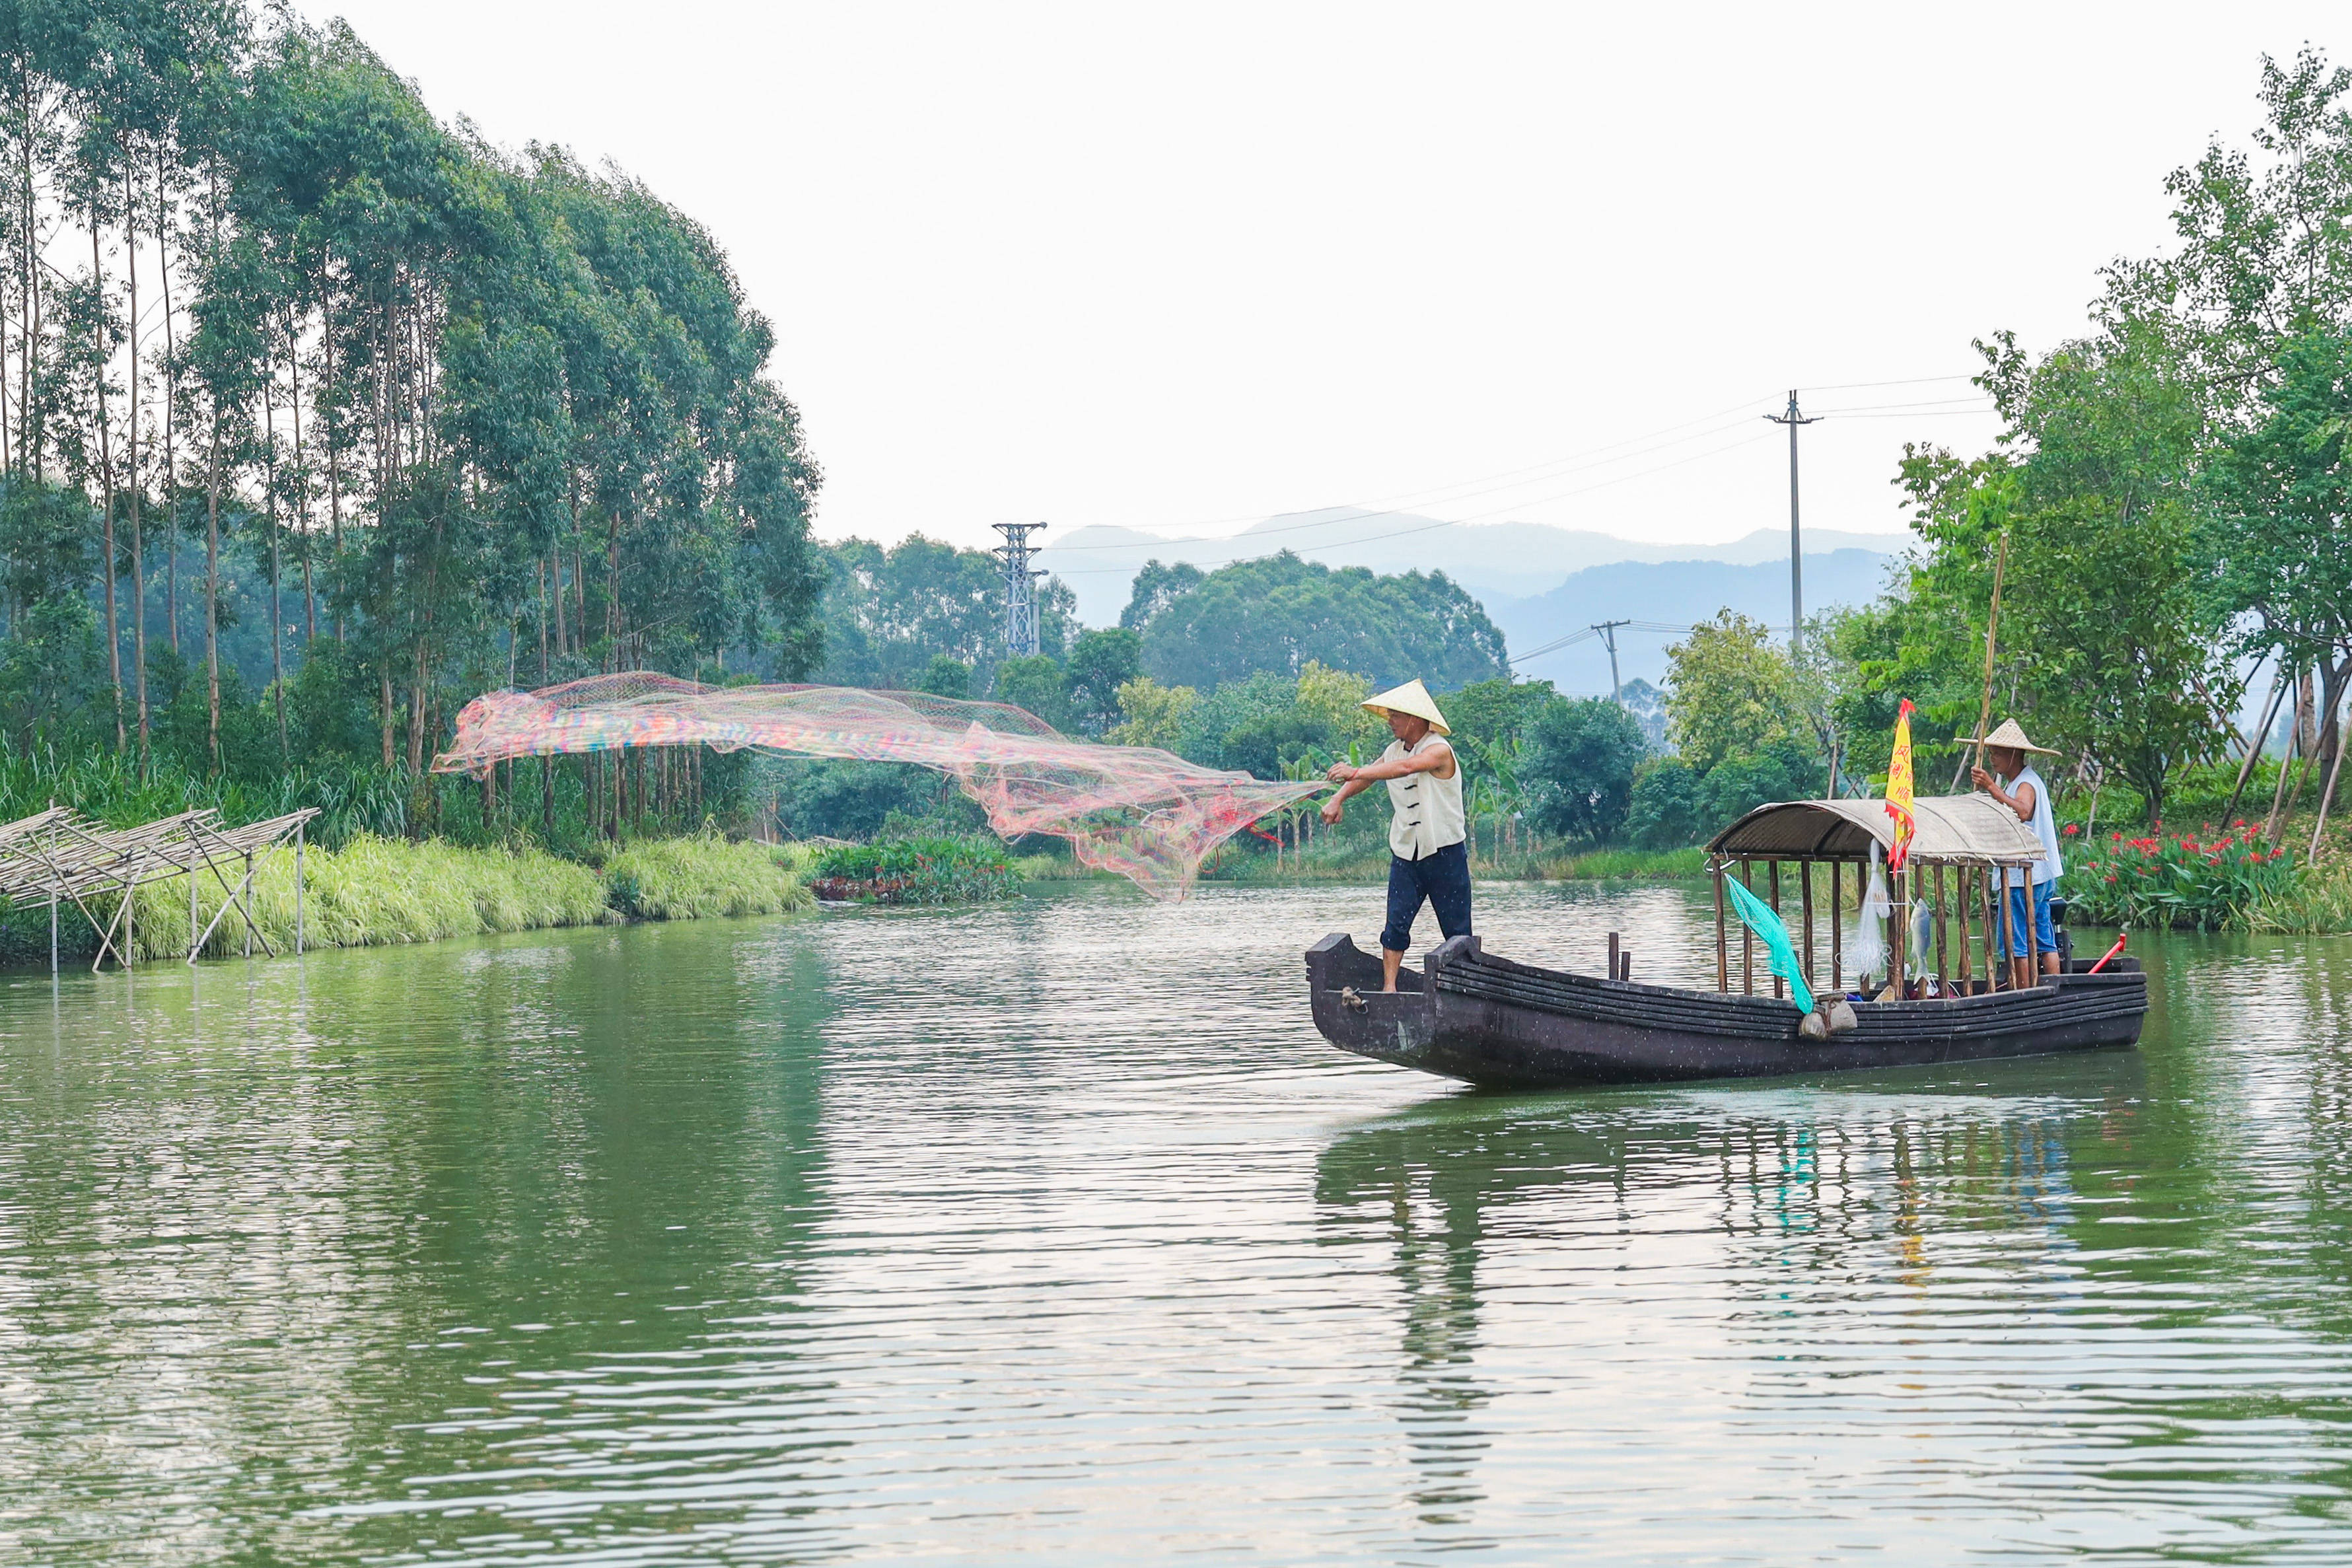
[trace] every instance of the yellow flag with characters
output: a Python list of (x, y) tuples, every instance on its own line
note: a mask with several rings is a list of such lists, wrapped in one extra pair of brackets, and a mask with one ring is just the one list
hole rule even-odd
[(1885, 811), (1895, 823), (1893, 846), (1886, 858), (1890, 873), (1903, 870), (1916, 827), (1914, 808), (1915, 792), (1910, 720), (1915, 706), (1906, 699), (1900, 704), (1885, 795)]

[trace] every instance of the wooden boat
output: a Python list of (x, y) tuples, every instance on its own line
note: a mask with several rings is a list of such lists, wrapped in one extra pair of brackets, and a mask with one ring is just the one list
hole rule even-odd
[[(2132, 1047), (2147, 1012), (2146, 978), (2136, 960), (2120, 957), (2101, 969), (2069, 955), (2036, 985), (2011, 989), (2005, 963), (1979, 962), (2000, 951), (2007, 931), (2007, 902), (1995, 897), (1995, 879), (2032, 864), (2041, 846), (2014, 816), (1982, 795), (1918, 800), (1908, 868), (1895, 881), (1893, 931), (1907, 931), (1915, 900), (1932, 909), (1928, 973), (1906, 976), (1899, 955), (1885, 983), (1865, 992), (1906, 999), (1853, 1002), (1853, 1027), (1816, 1040), (1800, 1034), (1804, 1016), (1770, 977), (1759, 992), (1752, 938), (1727, 931), (1722, 879), (1733, 874), (1780, 911), (1784, 867), (1796, 868), (1801, 917), (1790, 929), (1810, 986), (1844, 993), (1840, 915), (1850, 891), (1857, 903), (1873, 846), (1890, 847), (1893, 828), (1880, 801), (1788, 802), (1758, 808), (1726, 829), (1707, 847), (1716, 886), (1717, 984), (1713, 991), (1638, 983), (1612, 935), (1606, 974), (1583, 974), (1533, 966), (1486, 952), (1476, 935), (1449, 939), (1428, 954), (1422, 971), (1402, 971), (1397, 993), (1382, 994), (1380, 959), (1337, 932), (1307, 952), (1313, 1018), (1327, 1040), (1349, 1052), (1487, 1087), (1541, 1088), (1804, 1074)], [(1816, 943), (1815, 868), (1828, 868), (1827, 944)]]

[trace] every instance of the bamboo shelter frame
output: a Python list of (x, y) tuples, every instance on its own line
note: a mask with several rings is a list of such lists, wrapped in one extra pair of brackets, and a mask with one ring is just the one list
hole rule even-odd
[[(1905, 967), (1914, 906), (1924, 900), (1930, 912), (1929, 940), (1919, 958), (1932, 958), (1936, 997), (1952, 998), (2010, 986), (2011, 902), (1995, 889), (2028, 874), (2042, 857), (2042, 847), (2028, 826), (1987, 795), (1977, 795), (1921, 798), (1914, 802), (1916, 830), (1904, 870), (1892, 877), (1887, 983), (1897, 998), (1909, 994)], [(1791, 933), (1809, 984), (1820, 994), (1843, 994), (1842, 919), (1847, 908), (1843, 868), (1853, 865), (1853, 907), (1860, 908), (1870, 862), (1893, 848), (1895, 823), (1882, 800), (1832, 800), (1773, 803), (1750, 811), (1709, 841), (1707, 868), (1715, 889), (1717, 991), (1728, 994), (1733, 981), (1724, 878), (1735, 874), (1749, 885), (1760, 862), (1778, 912), (1782, 866), (1794, 866), (1800, 881), (1802, 931)], [(1828, 867), (1829, 973), (1825, 985), (1816, 972), (1814, 867)], [(1754, 994), (1752, 938), (1741, 928), (1740, 992)], [(2040, 984), (2039, 956), (2030, 921), (2025, 937), (2031, 973)], [(1958, 935), (1956, 984), (1949, 936), (1956, 911)], [(1970, 916), (1981, 909), (1981, 938), (1972, 938)], [(1984, 973), (1975, 974), (1973, 940), (1982, 951)]]
[[(257, 940), (271, 957), (277, 952), (261, 929), (254, 909), (254, 880), (267, 855), (290, 846), (295, 858), (295, 953), (305, 951), (304, 852), (307, 825), (319, 810), (308, 807), (267, 821), (226, 827), (213, 809), (193, 810), (122, 829), (109, 829), (67, 808), (54, 807), (0, 826), (0, 896), (20, 905), (46, 900), (50, 910), (51, 973), (58, 969), (58, 916), (60, 900), (72, 903), (100, 937), (92, 972), (100, 971), (110, 954), (127, 968), (135, 954), (135, 893), (141, 886), (184, 876), (189, 883), (190, 947), (185, 960), (191, 964), (233, 910), (244, 923), (244, 954), (249, 958)], [(200, 877), (208, 871), (225, 896), (213, 919), (198, 931)], [(116, 897), (115, 910), (102, 921), (92, 901)]]

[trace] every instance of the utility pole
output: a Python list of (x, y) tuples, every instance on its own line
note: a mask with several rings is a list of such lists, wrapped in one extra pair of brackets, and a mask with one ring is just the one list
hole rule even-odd
[(1601, 636), (1608, 649), (1612, 669), (1612, 701), (1622, 707), (1622, 686), (1619, 677), (1618, 652), (1614, 641), (1614, 630), (1633, 624), (1630, 620), (1619, 619), (1593, 625), (1591, 628)]
[(1006, 656), (1029, 657), (1038, 654), (1040, 639), (1034, 579), (1046, 574), (1031, 568), (1029, 533), (1047, 527), (1045, 522), (993, 525), (1006, 537), (1006, 543), (993, 552), (1003, 559)]
[(1801, 546), (1799, 500), (1798, 426), (1818, 421), (1819, 416), (1806, 417), (1800, 416), (1797, 389), (1790, 389), (1785, 415), (1764, 416), (1768, 421), (1787, 426), (1789, 433), (1791, 594), (1791, 658), (1801, 652), (1802, 624)]

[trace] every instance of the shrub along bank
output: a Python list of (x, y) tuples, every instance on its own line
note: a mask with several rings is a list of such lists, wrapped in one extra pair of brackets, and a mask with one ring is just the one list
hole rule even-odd
[[(792, 866), (763, 845), (728, 842), (714, 836), (631, 843), (615, 851), (601, 869), (529, 847), (468, 848), (436, 840), (414, 841), (362, 834), (338, 851), (311, 847), (305, 852), (302, 920), (308, 946), (369, 946), (434, 941), (452, 936), (653, 919), (763, 914), (809, 907), (814, 901)], [(188, 880), (184, 876), (142, 886), (131, 912), (136, 955), (142, 960), (184, 957), (190, 937)], [(291, 951), (296, 923), (294, 858), (282, 852), (264, 860), (255, 879), (253, 909), (261, 933), (279, 951)], [(49, 951), (47, 902), (0, 915), (0, 962), (45, 964)], [(208, 871), (197, 874), (196, 925), (214, 927), (205, 952), (222, 957), (244, 951), (246, 926), (235, 912), (215, 924), (227, 894)], [(60, 912), (61, 955), (87, 962), (96, 950), (96, 935), (70, 905)], [(91, 901), (100, 921), (116, 912), (117, 900)]]
[(1022, 878), (1000, 840), (977, 835), (965, 837), (916, 837), (860, 845), (832, 846), (815, 851), (809, 862), (810, 881), (815, 896), (828, 900), (930, 905), (1018, 898)]

